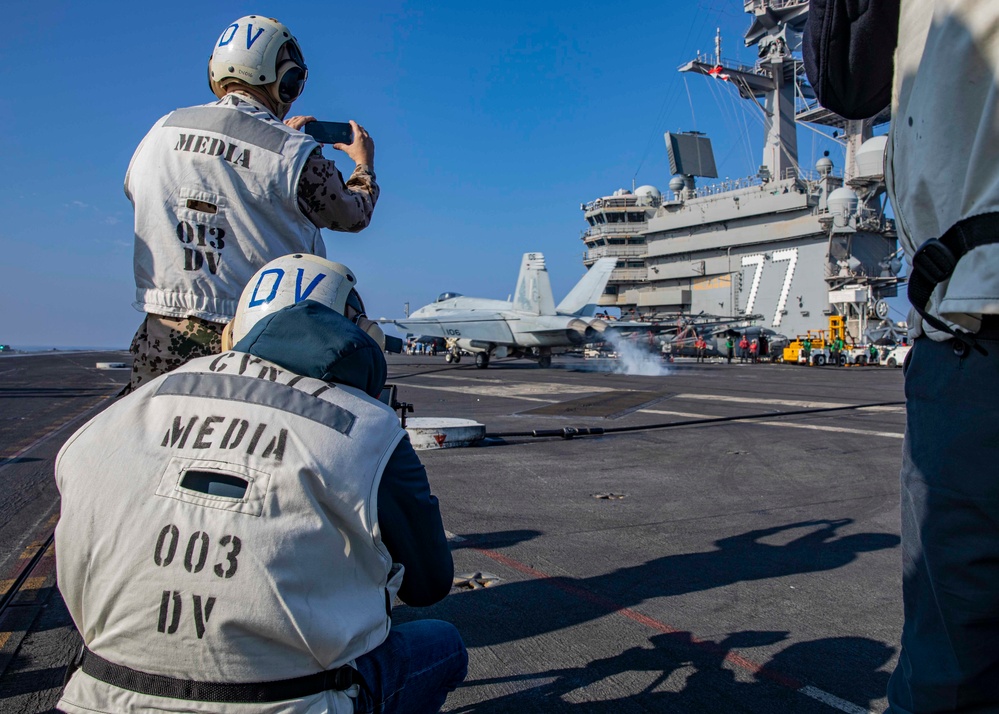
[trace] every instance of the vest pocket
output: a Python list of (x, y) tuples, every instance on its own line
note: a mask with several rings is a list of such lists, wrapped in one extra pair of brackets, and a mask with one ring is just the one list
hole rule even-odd
[(229, 474), (191, 469), (184, 472), (179, 483), (180, 488), (220, 497), (240, 500), (244, 498), (249, 485), (248, 480)]
[(169, 460), (156, 491), (157, 496), (170, 498), (205, 507), (260, 516), (269, 488), (271, 474), (239, 464), (205, 459), (190, 459), (182, 457), (174, 457)]

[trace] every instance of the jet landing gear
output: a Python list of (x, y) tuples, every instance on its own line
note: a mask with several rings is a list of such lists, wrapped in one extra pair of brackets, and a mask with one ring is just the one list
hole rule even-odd
[(489, 353), (485, 352), (479, 352), (475, 354), (475, 361), (476, 367), (480, 369), (484, 369), (488, 367), (490, 361), (490, 357)]
[(451, 364), (449, 363), (458, 364), (461, 360), (461, 356), (459, 351), (448, 350), (445, 355), (445, 362)]
[(551, 367), (552, 363), (552, 357), (550, 348), (533, 348), (528, 356), (536, 360), (540, 368), (547, 369)]

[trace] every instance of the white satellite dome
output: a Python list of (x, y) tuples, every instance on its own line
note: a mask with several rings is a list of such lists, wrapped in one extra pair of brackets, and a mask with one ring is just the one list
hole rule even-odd
[(853, 215), (856, 211), (859, 204), (859, 200), (857, 195), (852, 189), (845, 187), (841, 187), (836, 189), (830, 193), (827, 202), (828, 208), (831, 214), (847, 217)]
[(675, 176), (670, 180), (669, 185), (669, 189), (675, 193), (678, 193), (684, 189), (685, 185), (685, 180), (679, 176)]
[(831, 159), (826, 156), (824, 156), (816, 162), (815, 168), (821, 177), (831, 174), (834, 165)]
[(870, 138), (864, 142), (857, 151), (855, 159), (856, 163), (856, 172), (858, 177), (880, 178), (884, 176), (884, 165), (886, 148), (888, 139), (887, 134)]
[(635, 188), (635, 194), (638, 199), (639, 203), (644, 204), (658, 205), (661, 201), (661, 193), (655, 186), (649, 185), (643, 185)]
[(631, 191), (625, 188), (621, 188), (614, 191), (613, 196), (617, 197), (622, 196), (631, 195)]

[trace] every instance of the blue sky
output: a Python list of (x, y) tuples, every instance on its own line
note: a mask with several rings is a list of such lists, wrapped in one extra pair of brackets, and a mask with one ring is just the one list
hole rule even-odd
[[(751, 64), (756, 53), (743, 47), (742, 34), (750, 22), (739, 0), (632, 4), (582, 2), (432, 3), (198, 3), (12, 2), (5, 8), (5, 41), (0, 48), (6, 87), (0, 98), (0, 243), (5, 257), (0, 265), (0, 342), (18, 345), (126, 347), (142, 316), (132, 308), (132, 212), (121, 186), (133, 150), (152, 123), (172, 109), (213, 101), (204, 76), (213, 41), (234, 18), (254, 13), (277, 17), (298, 37), (311, 71), (306, 90), (291, 112), (331, 120), (357, 119), (376, 142), (376, 169), (382, 192), (371, 227), (357, 235), (323, 231), (329, 256), (352, 267), (372, 316), (401, 317), (405, 301), (415, 310), (446, 290), (502, 299), (513, 289), (522, 252), (544, 252), (557, 299), (583, 274), (581, 232), (585, 227), (579, 204), (637, 182), (665, 189), (670, 177), (662, 135), (665, 130), (699, 130), (710, 134), (722, 177), (752, 174), (760, 161), (761, 125), (756, 111), (724, 83), (675, 71), (698, 51), (713, 51), (715, 28), (722, 28), (723, 56)], [(799, 133), (800, 163), (810, 167), (826, 148), (843, 165), (834, 143), (803, 129)], [(329, 147), (325, 152), (349, 173), (352, 163)]]

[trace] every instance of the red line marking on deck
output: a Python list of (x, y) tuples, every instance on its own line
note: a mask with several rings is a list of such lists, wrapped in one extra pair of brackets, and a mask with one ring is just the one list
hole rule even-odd
[[(683, 631), (583, 588), (570, 584), (495, 551), (477, 548), (474, 549), (497, 562), (531, 577), (548, 581), (552, 586), (610, 612), (619, 614), (635, 622), (665, 634), (676, 634)], [(723, 654), (725, 660), (755, 675), (763, 677), (780, 685), (797, 691), (803, 688), (804, 684), (792, 678), (767, 668), (760, 664), (723, 648), (712, 642), (699, 639), (691, 635), (691, 642), (700, 649), (717, 654)]]

